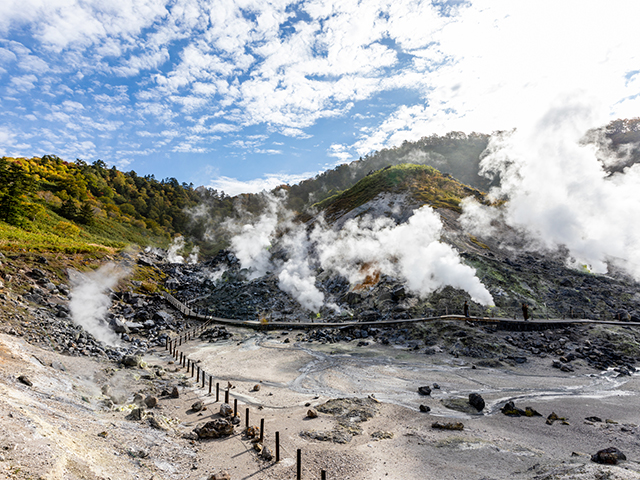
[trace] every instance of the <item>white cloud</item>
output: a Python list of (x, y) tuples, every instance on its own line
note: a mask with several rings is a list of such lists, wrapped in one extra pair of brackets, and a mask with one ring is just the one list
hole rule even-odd
[(311, 177), (315, 175), (314, 171), (300, 174), (266, 174), (262, 177), (249, 180), (240, 180), (224, 176), (218, 176), (210, 181), (208, 187), (211, 188), (224, 191), (228, 195), (234, 196), (242, 193), (258, 193), (264, 191), (269, 191), (281, 185), (289, 184), (294, 184)]

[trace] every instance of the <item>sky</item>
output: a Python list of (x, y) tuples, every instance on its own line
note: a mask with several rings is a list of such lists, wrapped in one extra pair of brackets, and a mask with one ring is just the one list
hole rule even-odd
[(640, 3), (636, 0), (480, 0), (476, 1), (362, 0), (272, 0), (2, 0), (0, 10), (0, 155), (28, 157), (55, 154), (66, 160), (104, 161), (122, 170), (216, 188), (230, 194), (268, 189), (283, 183), (293, 183), (372, 152), (426, 136), (454, 131), (491, 133), (527, 125), (568, 101), (589, 105), (587, 128), (606, 124), (610, 119), (640, 116)]

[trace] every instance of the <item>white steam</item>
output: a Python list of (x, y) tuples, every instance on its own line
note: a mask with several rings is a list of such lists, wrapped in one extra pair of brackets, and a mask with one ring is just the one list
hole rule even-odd
[[(295, 226), (287, 219), (279, 224), (278, 214), (282, 208), (275, 199), (267, 211), (254, 222), (238, 228), (239, 233), (231, 240), (231, 245), (243, 268), (249, 269), (253, 278), (263, 275), (269, 270), (277, 272), (280, 288), (294, 297), (303, 307), (316, 312), (325, 304), (324, 294), (316, 287), (315, 265), (342, 275), (353, 285), (361, 284), (368, 275), (385, 274), (404, 281), (411, 291), (423, 297), (447, 285), (463, 289), (469, 293), (474, 301), (486, 305), (494, 304), (491, 295), (475, 275), (475, 270), (462, 264), (456, 251), (449, 246), (439, 241), (442, 230), (442, 224), (437, 214), (428, 206), (415, 211), (407, 223), (397, 225), (394, 221), (385, 217), (348, 220), (339, 231), (318, 223), (309, 235), (303, 226)], [(278, 238), (278, 247), (286, 251), (286, 260), (272, 261), (270, 250), (278, 235), (285, 227), (289, 229)]]
[[(185, 259), (181, 252), (183, 253), (186, 245), (185, 238), (179, 235), (175, 237), (168, 249), (167, 254), (167, 261), (171, 263), (181, 264), (185, 263)], [(186, 261), (190, 264), (194, 264), (198, 263), (199, 253), (199, 246), (194, 246), (191, 251)]]
[(271, 269), (270, 256), (270, 250), (278, 227), (280, 214), (285, 211), (281, 204), (280, 199), (270, 194), (267, 198), (267, 207), (265, 212), (252, 222), (242, 224), (235, 221), (226, 223), (225, 227), (236, 234), (231, 240), (231, 248), (241, 263), (242, 267), (250, 270), (250, 278), (255, 278), (265, 275), (267, 271)]
[(640, 196), (640, 165), (635, 165), (609, 177), (601, 157), (603, 150), (597, 151), (595, 145), (581, 141), (586, 132), (602, 119), (595, 117), (593, 109), (573, 100), (552, 109), (532, 126), (493, 136), (481, 165), (483, 173), (490, 175), (499, 173), (502, 185), (491, 192), (492, 198), (508, 200), (500, 209), (481, 206), (471, 201), (465, 202), (463, 219), (467, 227), (478, 233), (487, 222), (499, 217), (508, 225), (522, 232), (530, 241), (529, 248), (554, 250), (565, 246), (571, 256), (569, 264), (585, 265), (595, 273), (606, 273), (608, 262), (616, 264), (640, 280)]
[(185, 241), (182, 236), (178, 236), (174, 238), (167, 252), (167, 261), (171, 263), (175, 263), (180, 264), (184, 263), (184, 257), (178, 253), (184, 249), (185, 245)]
[(81, 326), (98, 340), (111, 345), (117, 345), (118, 337), (105, 322), (105, 318), (110, 305), (109, 290), (117, 285), (118, 281), (127, 275), (127, 271), (113, 264), (109, 263), (92, 272), (82, 273), (73, 270), (69, 272), (71, 288), (71, 298), (69, 306), (74, 323)]
[(361, 283), (374, 271), (403, 280), (411, 291), (424, 298), (431, 293), (447, 285), (462, 289), (468, 292), (473, 300), (484, 305), (493, 305), (492, 296), (475, 275), (474, 269), (461, 263), (460, 259), (456, 251), (448, 245), (439, 241), (442, 230), (442, 224), (437, 214), (427, 205), (415, 211), (406, 223), (396, 225), (392, 220), (382, 217), (374, 219), (369, 218), (349, 220), (340, 231), (316, 229), (313, 234), (322, 267), (342, 274), (353, 284)]
[(288, 259), (282, 266), (278, 276), (279, 282), (279, 288), (288, 293), (300, 303), (306, 309), (316, 312), (320, 310), (324, 303), (324, 295), (315, 285), (315, 276), (309, 264), (309, 244), (305, 228), (301, 226), (283, 238), (282, 246), (288, 251)]

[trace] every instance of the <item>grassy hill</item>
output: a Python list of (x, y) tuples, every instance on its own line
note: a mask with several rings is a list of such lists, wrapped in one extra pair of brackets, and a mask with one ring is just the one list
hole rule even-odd
[(427, 204), (435, 208), (444, 208), (460, 212), (460, 203), (463, 198), (474, 195), (478, 200), (483, 200), (483, 193), (476, 189), (466, 186), (447, 174), (442, 173), (432, 167), (421, 165), (404, 164), (386, 167), (367, 176), (346, 191), (328, 198), (314, 205), (320, 210), (324, 210), (327, 217), (331, 218), (359, 207), (382, 193), (407, 193), (415, 203), (421, 205)]
[(148, 245), (167, 245), (174, 234), (188, 231), (190, 220), (184, 209), (199, 203), (199, 197), (191, 186), (181, 185), (174, 179), (159, 181), (152, 177), (138, 177), (135, 172), (123, 173), (114, 168), (108, 169), (100, 160), (91, 165), (82, 161), (66, 162), (54, 155), (28, 159), (3, 157), (0, 162), (0, 249), (6, 251), (47, 251), (73, 253), (118, 250), (129, 244)]

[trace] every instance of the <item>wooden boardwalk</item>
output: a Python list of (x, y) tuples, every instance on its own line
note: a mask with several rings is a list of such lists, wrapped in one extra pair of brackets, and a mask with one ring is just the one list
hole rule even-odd
[(162, 292), (164, 298), (185, 316), (201, 320), (207, 323), (211, 323), (258, 329), (309, 329), (340, 328), (372, 326), (379, 327), (442, 320), (465, 321), (476, 322), (495, 325), (498, 329), (509, 330), (544, 330), (552, 328), (562, 328), (570, 325), (581, 324), (615, 325), (640, 327), (640, 322), (628, 322), (579, 318), (565, 318), (533, 319), (526, 321), (522, 319), (495, 317), (484, 317), (456, 315), (449, 315), (403, 319), (360, 321), (353, 320), (342, 322), (291, 322), (248, 320), (229, 319), (200, 314), (191, 309), (168, 293)]

